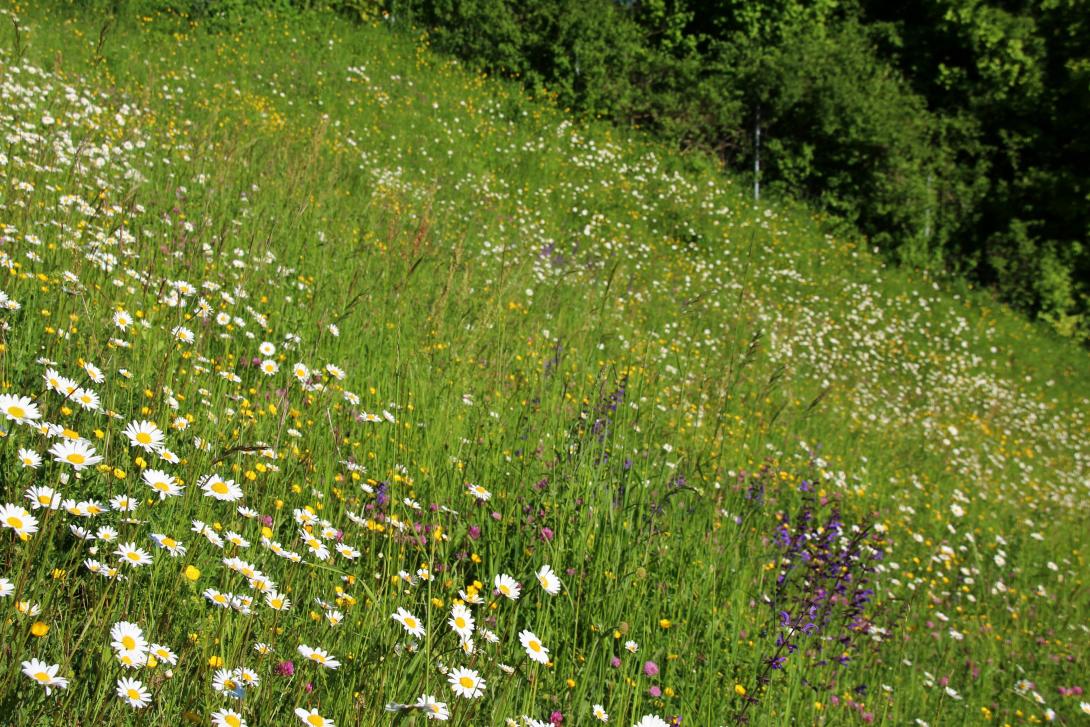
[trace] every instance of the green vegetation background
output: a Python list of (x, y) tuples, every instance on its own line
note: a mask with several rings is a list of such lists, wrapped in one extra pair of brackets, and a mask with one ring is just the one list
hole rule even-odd
[[(298, 571), (261, 554), (299, 606), (288, 616), (262, 607), (251, 621), (213, 608), (201, 591), (242, 587), (213, 547), (187, 535), (198, 581), (162, 552), (114, 598), (110, 581), (89, 576), (65, 519), (51, 518), (28, 543), (8, 539), (0, 558), (40, 617), (23, 610), (2, 624), (11, 649), (0, 708), (16, 724), (173, 724), (206, 718), (225, 701), (210, 685), (215, 663), (257, 665), (265, 681), (244, 707), (253, 725), (290, 720), (295, 706), (318, 706), (339, 724), (388, 724), (384, 704), (433, 692), (453, 702), (458, 725), (559, 708), (581, 725), (597, 701), (622, 725), (652, 711), (713, 725), (748, 708), (750, 724), (852, 724), (864, 707), (885, 724), (999, 724), (1081, 719), (1086, 659), (1087, 356), (975, 293), (934, 285), (931, 275), (887, 268), (849, 239), (821, 233), (797, 204), (750, 205), (748, 186), (697, 155), (682, 157), (527, 100), (516, 84), (489, 82), (374, 24), (408, 27), (405, 13), (363, 6), (359, 25), (321, 13), (253, 13), (251, 3), (193, 5), (187, 18), (146, 4), (32, 3), (17, 7), (19, 33), (4, 36), (6, 73), (18, 54), (50, 75), (22, 71), (18, 87), (50, 89), (9, 104), (12, 168), (3, 193), (11, 248), (45, 240), (4, 287), (23, 309), (0, 353), (4, 385), (17, 393), (41, 390), (38, 355), (74, 372), (86, 360), (111, 371), (101, 404), (124, 415), (115, 424), (42, 397), (43, 414), (94, 440), (109, 459), (79, 486), (97, 498), (144, 491), (119, 425), (132, 416), (175, 421), (159, 383), (184, 396), (183, 475), (187, 482), (227, 466), (278, 537), (299, 539), (290, 511), (306, 507), (335, 519), (361, 551), (342, 626), (332, 629), (308, 605), (342, 596), (342, 573), (309, 565)], [(762, 598), (785, 562), (771, 537), (785, 518), (795, 518), (804, 483), (861, 528), (879, 528), (889, 542), (872, 624), (842, 671), (817, 665), (820, 634), (774, 681), (762, 682), (781, 622)], [(226, 279), (250, 293), (252, 338), (201, 333), (191, 350), (166, 334), (194, 316), (160, 302), (159, 285), (119, 287), (69, 249), (80, 220), (54, 212), (70, 194), (123, 217), (154, 280)], [(545, 561), (564, 569), (566, 595), (555, 600), (529, 588), (518, 606), (496, 605), (505, 639), (478, 662), (490, 683), (485, 700), (458, 702), (435, 664), (459, 649), (444, 620), (461, 587), (506, 571), (527, 582)], [(397, 426), (358, 421), (356, 408), (283, 385), (294, 359), (282, 354), (280, 380), (247, 365), (260, 339), (305, 332), (307, 362), (343, 364), (367, 411), (397, 413)], [(173, 677), (149, 671), (155, 705), (140, 714), (116, 699), (107, 630), (128, 618), (180, 652)], [(143, 503), (150, 526), (183, 537), (194, 517), (260, 538), (257, 522), (243, 521), (190, 487), (181, 503)], [(450, 535), (418, 543), (344, 517), (370, 504), (379, 480), (391, 486), (391, 513)], [(327, 648), (347, 666), (328, 675), (310, 664), (289, 682), (252, 650), (259, 637), (290, 658), (300, 642)], [(115, 158), (100, 169), (58, 164), (44, 110), (78, 142), (121, 156), (129, 139), (136, 178)], [(23, 502), (26, 485), (55, 480), (58, 465), (19, 470), (12, 438), (0, 452), (9, 500)], [(61, 665), (71, 687), (50, 697), (13, 666), (33, 655)], [(404, 605), (429, 624), (428, 648), (410, 656), (391, 613)], [(104, 348), (118, 304), (149, 321), (131, 347)], [(556, 665), (532, 673), (514, 635), (525, 626), (546, 640)], [(265, 471), (255, 453), (232, 448), (275, 438), (285, 422), (301, 433)], [(79, 127), (68, 88), (92, 89), (98, 110)], [(441, 565), (444, 576), (409, 590), (397, 573)], [(102, 213), (88, 221), (88, 246), (114, 233), (119, 221)], [(484, 483), (494, 494), (486, 506), (472, 503), (465, 483)], [(118, 522), (122, 540), (147, 542), (144, 524)], [(761, 110), (769, 154), (779, 154), (773, 114)], [(369, 467), (363, 483), (341, 463), (347, 455)], [(642, 661), (661, 666), (654, 697)], [(217, 374), (238, 370), (246, 379), (236, 387)], [(499, 663), (514, 663), (521, 675), (509, 681)], [(35, 617), (51, 630), (32, 636)]]
[[(985, 284), (1018, 310), (1048, 321), (1061, 334), (1084, 340), (1090, 331), (1090, 249), (1086, 245), (1090, 221), (1090, 145), (1083, 126), (1090, 112), (1090, 4), (1083, 0), (881, 2), (876, 0), (734, 0), (710, 2), (697, 0), (331, 0), (338, 10), (414, 32), (425, 31), (432, 45), (484, 70), (518, 78), (532, 91), (578, 113), (642, 128), (680, 147), (711, 153), (730, 169), (751, 170), (759, 153), (764, 191), (806, 199), (859, 230), (894, 259)], [(137, 0), (129, 5), (176, 9), (197, 16), (243, 17), (265, 1)]]

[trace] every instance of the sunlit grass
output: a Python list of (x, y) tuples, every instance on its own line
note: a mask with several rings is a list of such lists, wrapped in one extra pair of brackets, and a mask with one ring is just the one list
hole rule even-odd
[[(752, 206), (745, 187), (705, 162), (570, 120), (387, 31), (321, 15), (255, 16), (241, 27), (157, 15), (117, 19), (51, 4), (14, 8), (1, 61), (0, 264), (4, 265), (2, 503), (0, 711), (14, 724), (251, 724), (423, 724), (430, 714), (464, 725), (536, 720), (592, 725), (597, 704), (616, 725), (682, 717), (685, 725), (884, 722), (946, 724), (1084, 719), (1087, 625), (1085, 590), (1088, 374), (1084, 352), (1060, 344), (973, 291), (953, 291), (906, 271), (888, 270), (858, 242), (831, 238), (797, 205)], [(474, 626), (450, 624), (464, 603)], [(128, 649), (125, 633), (148, 642)]]

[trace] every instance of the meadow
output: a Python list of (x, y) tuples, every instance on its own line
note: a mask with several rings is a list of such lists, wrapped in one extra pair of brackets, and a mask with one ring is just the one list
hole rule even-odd
[(717, 166), (527, 99), (516, 85), (483, 77), (385, 27), (312, 12), (195, 20), (165, 12), (109, 14), (105, 3), (8, 3), (0, 23), (0, 408), (4, 416), (0, 446), (0, 723), (14, 725), (469, 725), (835, 725), (1090, 724), (1090, 606), (1086, 577), (1090, 456), (1090, 366), (1086, 352), (996, 304), (986, 292), (886, 264), (859, 239), (836, 235), (800, 203), (751, 199), (750, 183)]

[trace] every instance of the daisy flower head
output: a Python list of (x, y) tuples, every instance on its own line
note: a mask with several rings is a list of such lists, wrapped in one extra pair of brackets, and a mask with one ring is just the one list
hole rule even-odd
[(669, 727), (669, 723), (656, 715), (646, 715), (641, 718), (642, 719), (633, 726), (635, 727)]
[(178, 657), (170, 648), (159, 644), (151, 644), (148, 652), (158, 660), (172, 666), (177, 664)]
[(336, 727), (333, 720), (322, 717), (317, 710), (312, 709), (308, 710), (300, 707), (294, 710), (297, 717), (306, 725), (310, 727)]
[(60, 493), (48, 486), (33, 486), (26, 491), (24, 497), (31, 502), (31, 508), (35, 510), (43, 508), (47, 508), (53, 510), (59, 509), (62, 497)]
[(594, 704), (592, 708), (592, 714), (599, 721), (604, 723), (609, 721), (609, 716), (602, 704)]
[(260, 367), (261, 370), (265, 375), (270, 376), (275, 375), (279, 370), (279, 364), (274, 360), (270, 359), (266, 359), (261, 362)]
[(528, 658), (541, 664), (547, 664), (549, 660), (548, 653), (548, 649), (543, 645), (535, 634), (528, 630), (523, 630), (519, 635), (520, 642), (526, 651)]
[(470, 494), (480, 501), (484, 502), (491, 498), (491, 492), (481, 485), (477, 484), (467, 484), (467, 488)]
[(625, 642), (624, 646), (627, 651), (634, 654), (638, 652), (638, 643), (633, 640), (629, 640)]
[(6, 504), (0, 507), (0, 525), (10, 528), (21, 538), (25, 539), (38, 530), (38, 520), (23, 507), (15, 504)]
[(37, 406), (31, 398), (23, 396), (4, 395), (0, 395), (0, 410), (8, 420), (20, 424), (28, 424), (40, 418), (40, 413)]
[(61, 395), (66, 397), (74, 393), (78, 387), (77, 383), (73, 380), (62, 375), (54, 369), (50, 368), (45, 371), (44, 378), (47, 388)]
[(238, 669), (218, 669), (213, 676), (212, 686), (215, 691), (240, 699), (244, 696), (244, 686)]
[(449, 720), (449, 711), (446, 703), (437, 701), (433, 695), (422, 695), (412, 707), (422, 710), (428, 719), (443, 721)]
[(152, 556), (146, 551), (137, 547), (133, 541), (120, 545), (114, 552), (122, 562), (132, 567), (137, 567), (152, 564)]
[(243, 495), (240, 487), (232, 480), (226, 480), (222, 478), (217, 474), (213, 474), (204, 478), (200, 486), (206, 496), (215, 498), (220, 501), (233, 502), (241, 499)]
[(129, 439), (131, 447), (139, 447), (149, 452), (157, 452), (162, 448), (165, 437), (164, 433), (152, 422), (144, 420), (138, 421), (134, 420), (128, 424), (123, 433)]
[(496, 576), (494, 580), (495, 589), (502, 595), (511, 600), (517, 600), (521, 592), (521, 587), (514, 578), (509, 575), (500, 573)]
[(405, 629), (408, 633), (417, 638), (423, 637), (424, 633), (424, 627), (417, 618), (404, 608), (399, 607), (396, 613), (390, 615), (392, 619), (399, 622)]
[(150, 703), (151, 699), (151, 695), (140, 681), (134, 679), (122, 677), (118, 679), (116, 692), (119, 698), (126, 702), (134, 709), (141, 709), (147, 707)]
[(467, 603), (471, 604), (478, 605), (484, 602), (479, 590), (471, 584), (468, 588), (459, 591), (459, 598)]
[(276, 347), (272, 342), (265, 341), (260, 344), (258, 349), (262, 356), (269, 357), (275, 355), (276, 351)]
[(101, 370), (92, 363), (86, 362), (82, 367), (84, 371), (91, 380), (93, 382), (97, 384), (101, 384), (105, 382), (105, 376)]
[(191, 344), (194, 342), (195, 338), (193, 331), (187, 327), (181, 326), (176, 326), (171, 330), (171, 334), (174, 339), (185, 344)]
[(45, 688), (46, 694), (51, 694), (53, 688), (67, 689), (69, 681), (65, 678), (56, 676), (59, 670), (59, 664), (52, 665), (35, 658), (21, 663), (23, 673), (30, 678)]
[(265, 593), (265, 599), (267, 604), (271, 609), (279, 611), (285, 611), (291, 609), (291, 601), (285, 596), (274, 590)]
[(340, 662), (323, 649), (310, 647), (302, 643), (298, 648), (298, 652), (305, 658), (327, 668), (334, 669), (340, 667)]
[(124, 494), (120, 494), (111, 498), (110, 503), (111, 508), (118, 512), (134, 512), (139, 506), (140, 502)]
[(562, 585), (560, 580), (549, 564), (544, 564), (536, 574), (537, 579), (542, 588), (550, 595), (556, 595), (559, 591)]
[(184, 487), (178, 484), (176, 479), (167, 473), (156, 469), (146, 469), (142, 474), (142, 478), (146, 485), (157, 492), (160, 500), (173, 496), (180, 496)]
[(49, 453), (53, 455), (56, 461), (70, 465), (78, 472), (85, 468), (90, 467), (102, 462), (103, 458), (96, 454), (94, 447), (84, 440), (80, 439), (60, 441), (49, 449)]
[(137, 651), (142, 653), (148, 651), (148, 644), (140, 627), (136, 623), (121, 621), (114, 624), (111, 629), (110, 636), (112, 640), (111, 645), (116, 651)]
[(133, 318), (123, 309), (114, 312), (112, 319), (115, 326), (122, 331), (126, 331), (133, 322)]
[(454, 693), (458, 696), (470, 699), (481, 697), (487, 684), (477, 671), (461, 667), (452, 670), (448, 676), (448, 680)]
[(18, 613), (24, 616), (35, 617), (41, 614), (41, 608), (40, 604), (24, 600), (19, 600), (15, 602), (15, 608)]
[(97, 411), (101, 404), (99, 396), (92, 389), (79, 388), (73, 395), (73, 399), (84, 409), (90, 411)]
[(241, 714), (231, 709), (227, 708), (214, 712), (211, 716), (213, 727), (247, 727), (247, 723), (244, 720)]
[(18, 458), (22, 466), (29, 469), (36, 469), (41, 465), (42, 461), (41, 455), (35, 450), (24, 448), (20, 448), (18, 454)]
[(159, 547), (167, 550), (171, 557), (176, 557), (185, 555), (187, 551), (186, 547), (180, 542), (165, 534), (157, 533), (153, 533), (148, 536)]
[(463, 639), (469, 639), (473, 632), (475, 624), (473, 615), (468, 608), (462, 604), (455, 604), (451, 610), (451, 615), (448, 623), (458, 636)]
[(215, 589), (210, 587), (205, 590), (202, 594), (202, 596), (215, 606), (226, 608), (230, 606), (230, 596)]
[(349, 560), (353, 560), (359, 558), (361, 554), (361, 551), (346, 544), (342, 543), (338, 543), (334, 547), (341, 556)]

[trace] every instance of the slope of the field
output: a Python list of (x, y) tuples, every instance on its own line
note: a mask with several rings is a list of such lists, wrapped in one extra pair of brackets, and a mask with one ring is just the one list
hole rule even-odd
[(1085, 356), (970, 290), (949, 290), (920, 275), (889, 269), (860, 245), (824, 235), (809, 212), (785, 203), (751, 204), (748, 187), (701, 161), (572, 120), (386, 31), (318, 14), (195, 22), (165, 14), (119, 18), (38, 2), (9, 8), (0, 65), (0, 255), (3, 277), (0, 593), (0, 710), (11, 724), (293, 724), (418, 724), (448, 715), (453, 724), (593, 723), (599, 711), (624, 725), (682, 718), (685, 725), (885, 722), (889, 724), (1090, 720), (1086, 556), (1090, 367)]

